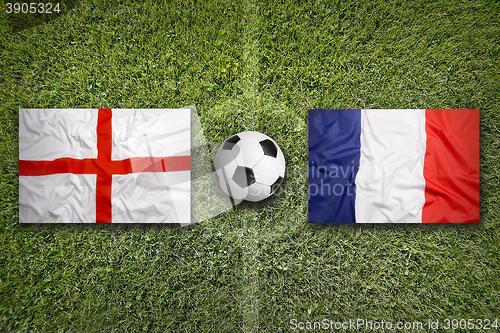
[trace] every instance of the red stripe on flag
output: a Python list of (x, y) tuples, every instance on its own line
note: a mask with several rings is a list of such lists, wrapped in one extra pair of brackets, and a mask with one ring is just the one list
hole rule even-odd
[(425, 192), (425, 202), (422, 214), (422, 223), (479, 223), (479, 110), (426, 110), (426, 128), (427, 140), (424, 164)]
[(112, 186), (112, 175), (105, 165), (111, 163), (112, 145), (112, 113), (111, 109), (99, 109), (97, 128), (97, 147), (98, 153), (97, 162), (103, 166), (97, 173), (96, 188), (96, 223), (111, 223), (112, 219), (112, 204), (111, 200)]
[(80, 174), (97, 174), (101, 172), (109, 174), (118, 174), (122, 175), (131, 173), (148, 172), (163, 172), (184, 171), (190, 169), (190, 156), (172, 156), (168, 157), (138, 157), (121, 160), (104, 162), (94, 159), (83, 159), (63, 158), (50, 161), (39, 161), (19, 160), (19, 176), (42, 176), (46, 175), (67, 173)]
[(39, 161), (19, 160), (19, 176), (39, 176), (64, 173), (85, 174), (96, 174), (97, 172), (96, 164), (97, 164), (95, 159), (84, 159), (63, 158), (51, 161)]
[(97, 127), (97, 143), (98, 155), (97, 159), (83, 159), (63, 158), (50, 161), (35, 161), (19, 160), (19, 176), (39, 176), (64, 173), (83, 174), (96, 174), (97, 178), (96, 189), (96, 223), (111, 223), (112, 219), (112, 205), (111, 201), (112, 185), (112, 175), (116, 174), (120, 175), (143, 172), (162, 172), (185, 171), (190, 170), (190, 156), (150, 157), (137, 157), (114, 161), (111, 160), (112, 152), (112, 113), (111, 109), (99, 109)]
[(113, 165), (124, 164), (116, 168), (118, 169), (114, 174), (120, 174), (120, 170), (128, 170), (124, 173), (151, 172), (169, 172), (190, 170), (190, 156), (172, 156), (168, 157), (146, 157), (132, 158), (121, 161), (113, 161)]

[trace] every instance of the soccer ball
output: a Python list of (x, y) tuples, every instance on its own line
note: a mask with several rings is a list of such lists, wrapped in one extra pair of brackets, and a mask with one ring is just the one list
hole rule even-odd
[(220, 186), (224, 192), (235, 200), (243, 200), (255, 202), (260, 201), (268, 197), (275, 192), (282, 182), (285, 172), (285, 161), (284, 156), (281, 150), (274, 140), (267, 136), (261, 133), (252, 131), (245, 131), (232, 136), (223, 143), (219, 148), (215, 157), (214, 162), (216, 173), (218, 177)]

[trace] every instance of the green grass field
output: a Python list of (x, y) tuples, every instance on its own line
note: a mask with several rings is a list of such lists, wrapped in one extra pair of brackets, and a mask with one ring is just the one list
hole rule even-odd
[[(391, 321), (426, 321), (430, 319), (500, 319), (500, 4), (496, 1), (299, 1), (265, 2), (257, 0), (128, 1), (86, 0), (67, 2), (62, 15), (44, 18), (7, 14), (2, 2), (0, 49), (0, 332), (290, 332), (290, 320), (307, 321), (365, 319)], [(240, 204), (233, 210), (186, 229), (173, 225), (19, 225), (18, 220), (18, 108), (176, 108), (196, 104), (208, 142), (220, 142), (238, 131), (260, 130), (279, 142), (289, 166), (282, 193), (260, 204)], [(311, 226), (307, 221), (307, 110), (311, 108), (476, 108), (481, 110), (481, 223), (477, 225), (369, 225)]]

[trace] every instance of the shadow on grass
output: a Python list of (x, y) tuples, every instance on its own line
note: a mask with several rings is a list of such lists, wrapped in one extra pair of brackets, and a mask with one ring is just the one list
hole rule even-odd
[[(20, 2), (11, 1), (11, 5), (18, 4), (21, 6), (17, 9), (20, 13), (15, 13), (14, 7), (12, 7), (12, 13), (4, 13), (7, 22), (12, 32), (15, 33), (19, 32), (25, 29), (40, 25), (65, 15), (79, 3), (79, 0), (57, 0), (53, 1), (41, 1), (33, 2), (37, 5), (35, 13), (30, 13), (29, 10), (30, 1)], [(10, 7), (6, 6), (1, 9), (4, 10), (10, 10)], [(49, 11), (49, 13), (40, 13), (43, 7), (43, 11)], [(23, 2), (29, 7), (22, 8)], [(60, 4), (57, 8), (55, 4)], [(43, 6), (37, 7), (43, 3)], [(27, 11), (27, 13), (23, 13), (23, 11)], [(56, 12), (58, 8), (59, 12)]]
[(40, 223), (42, 224), (30, 223), (18, 223), (19, 228), (23, 230), (36, 230), (42, 232), (48, 232), (49, 234), (53, 232), (59, 232), (63, 230), (77, 231), (82, 230), (90, 231), (91, 230), (97, 231), (104, 230), (110, 232), (116, 232), (114, 231), (123, 232), (127, 231), (134, 232), (145, 232), (150, 230), (169, 229), (182, 231), (190, 229), (190, 226), (182, 227), (176, 223), (122, 223), (108, 224), (94, 223), (90, 224), (84, 223), (58, 223), (48, 224)]
[(472, 230), (481, 228), (481, 223), (431, 223), (433, 224), (425, 223), (402, 223), (392, 224), (386, 223), (382, 224), (374, 223), (325, 223), (320, 224), (312, 223), (307, 223), (312, 230), (325, 229), (330, 229), (359, 230), (399, 230), (433, 232), (437, 230), (443, 231), (453, 229), (468, 229)]

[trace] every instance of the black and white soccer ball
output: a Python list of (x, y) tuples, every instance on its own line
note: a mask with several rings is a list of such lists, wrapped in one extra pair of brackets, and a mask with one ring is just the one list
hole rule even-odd
[(219, 148), (214, 160), (214, 164), (219, 183), (223, 191), (235, 200), (243, 200), (255, 202), (263, 200), (273, 194), (278, 188), (283, 180), (285, 172), (285, 161), (284, 156), (281, 150), (274, 140), (267, 136), (261, 133), (252, 131), (245, 131), (232, 136), (223, 143)]

